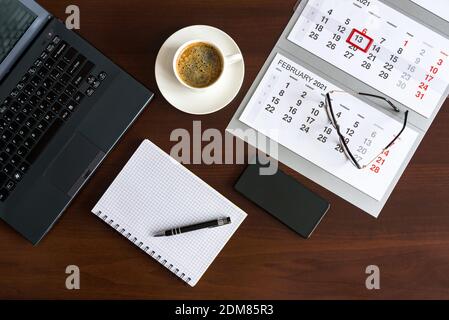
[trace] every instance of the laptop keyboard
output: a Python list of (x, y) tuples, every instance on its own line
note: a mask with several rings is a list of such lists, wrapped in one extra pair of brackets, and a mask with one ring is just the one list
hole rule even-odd
[[(5, 100), (0, 102), (0, 201), (5, 201), (10, 194), (45, 148), (52, 138), (77, 109), (78, 105), (85, 99), (91, 97), (107, 77), (106, 72), (100, 72), (96, 75), (92, 74), (95, 65), (58, 36), (56, 35)], [(81, 85), (88, 83), (87, 89), (80, 91)]]

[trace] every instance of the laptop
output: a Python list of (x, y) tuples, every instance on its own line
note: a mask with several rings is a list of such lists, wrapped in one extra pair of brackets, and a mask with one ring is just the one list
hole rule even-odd
[(91, 45), (32, 0), (0, 0), (0, 218), (34, 244), (38, 243), (50, 229), (78, 192), (124, 133), (153, 97), (152, 93), (113, 63)]

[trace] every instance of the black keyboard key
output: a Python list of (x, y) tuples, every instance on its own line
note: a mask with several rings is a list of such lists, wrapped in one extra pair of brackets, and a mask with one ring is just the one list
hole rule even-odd
[(94, 65), (92, 62), (88, 61), (87, 61), (81, 69), (77, 75), (72, 82), (74, 86), (79, 87), (82, 82), (87, 78), (90, 72), (94, 67)]
[(43, 120), (41, 120), (36, 127), (38, 129), (43, 131), (44, 130), (48, 127), (48, 122), (47, 122)]
[(54, 105), (53, 103), (51, 110), (55, 113), (57, 114), (62, 108), (62, 107), (59, 103), (55, 103)]
[(63, 110), (60, 115), (60, 116), (63, 120), (67, 120), (70, 116), (70, 111), (66, 110)]
[(46, 94), (47, 90), (47, 89), (43, 87), (40, 87), (36, 90), (35, 95), (39, 98), (44, 98), (42, 97)]
[(76, 106), (76, 104), (72, 101), (70, 101), (67, 105), (67, 109), (72, 112), (75, 110)]
[(27, 138), (24, 142), (23, 145), (27, 148), (29, 149), (34, 146), (35, 142), (37, 141), (31, 138)]
[(0, 119), (0, 131), (1, 131), (5, 130), (8, 126), (8, 121), (7, 123), (4, 119)]
[(28, 152), (28, 151), (25, 147), (21, 146), (22, 147), (19, 147), (17, 151), (17, 155), (22, 156), (20, 157), (24, 157)]
[(10, 122), (11, 122), (14, 116), (14, 113), (10, 110), (8, 110), (4, 112), (3, 116), (3, 120), (4, 120), (9, 123)]
[(7, 175), (8, 175), (8, 176), (12, 174), (14, 170), (14, 167), (12, 165), (8, 164), (3, 168), (3, 172)]
[(20, 106), (17, 102), (13, 102), (10, 107), (10, 110), (14, 112), (17, 112), (19, 110)]
[(30, 84), (26, 86), (23, 91), (28, 95), (32, 95), (33, 91), (34, 93), (35, 88), (31, 85)]
[(16, 115), (15, 120), (17, 123), (22, 124), (24, 124), (22, 123), (26, 120), (27, 116), (22, 113), (20, 113)]
[(12, 101), (12, 99), (10, 97), (6, 97), (2, 104), (1, 105), (5, 107), (9, 106)]
[(70, 81), (71, 77), (66, 73), (62, 74), (64, 75), (61, 75), (60, 79), (61, 83), (66, 84)]
[(32, 118), (28, 118), (25, 123), (25, 126), (29, 128), (33, 128), (36, 123), (36, 120)]
[(11, 143), (13, 145), (16, 147), (19, 147), (21, 143), (24, 140), (18, 135), (16, 135), (16, 136), (12, 138)]
[(20, 126), (15, 122), (11, 122), (8, 126), (8, 129), (13, 132), (17, 132), (17, 130), (18, 130)]
[(42, 134), (42, 132), (36, 129), (34, 130), (30, 133), (30, 137), (33, 139), (37, 140)]
[(7, 130), (5, 130), (1, 135), (1, 137), (0, 135), (1, 140), (5, 141), (9, 141), (12, 137), (13, 136), (12, 132), (11, 132)]
[(26, 102), (27, 104), (28, 98), (29, 97), (25, 94), (22, 94), (17, 97), (17, 102), (18, 100), (19, 104), (24, 105)]
[(45, 148), (57, 132), (64, 122), (61, 119), (57, 118), (51, 125), (38, 142), (30, 152), (26, 158), (27, 162), (32, 164), (35, 161)]
[(60, 43), (61, 39), (60, 37), (56, 35), (53, 39), (52, 42), (53, 43), (56, 45), (59, 43)]
[(14, 180), (16, 181), (20, 181), (22, 179), (23, 175), (23, 173), (19, 171), (16, 171), (13, 175)]
[(83, 100), (84, 96), (81, 92), (78, 92), (74, 95), (73, 100), (74, 102), (78, 104)]
[(30, 98), (29, 101), (30, 105), (32, 105), (34, 107), (38, 106), (40, 99), (39, 97), (35, 96), (34, 96)]
[(71, 65), (68, 69), (68, 74), (72, 76), (76, 74), (81, 67), (81, 66), (84, 62), (87, 59), (82, 55), (81, 54), (77, 56)]
[(54, 60), (50, 58), (44, 62), (44, 66), (49, 69), (52, 69), (55, 63), (56, 63), (55, 60)]
[(5, 189), (10, 192), (14, 189), (15, 185), (15, 182), (13, 180), (9, 180), (5, 186)]
[(54, 91), (59, 94), (60, 93), (63, 91), (64, 87), (61, 83), (56, 83), (53, 88), (53, 92)]
[(0, 155), (0, 164), (4, 165), (5, 164), (6, 164), (9, 158), (9, 155), (4, 152), (3, 151)]
[(48, 110), (50, 107), (50, 103), (48, 101), (45, 100), (41, 101), (41, 102), (38, 107), (39, 109), (47, 111), (45, 110)]
[(77, 89), (73, 86), (72, 85), (68, 85), (65, 90), (65, 93), (70, 96), (73, 96), (75, 93)]
[(13, 145), (12, 144), (8, 144), (5, 148), (6, 149), (4, 149), (7, 154), (12, 155), (13, 155), (17, 148)]
[(40, 119), (42, 117), (43, 113), (43, 111), (39, 109), (35, 109), (37, 110), (33, 110), (32, 115), (35, 119)]
[(86, 79), (88, 80), (86, 80), (89, 85), (92, 85), (97, 79), (96, 80), (95, 76), (91, 75)]
[(29, 130), (26, 126), (23, 126), (18, 132), (19, 135), (23, 137), (24, 137), (28, 134)]
[(34, 66), (39, 67), (41, 67), (43, 63), (44, 62), (40, 59), (37, 59), (34, 64)]
[(40, 70), (39, 68), (38, 75), (39, 77), (44, 78), (47, 76), (50, 71), (49, 68), (43, 67)]
[(92, 88), (97, 89), (101, 84), (102, 83), (98, 80), (95, 80), (92, 85)]
[(98, 77), (100, 81), (104, 81), (106, 79), (107, 75), (107, 73), (105, 72), (101, 72)]
[(37, 68), (33, 66), (34, 67), (32, 67), (28, 70), (28, 74), (31, 75), (35, 74), (37, 72)]
[(68, 63), (72, 62), (73, 58), (74, 59), (78, 52), (73, 48), (69, 48), (67, 52), (65, 54), (63, 58), (64, 61)]
[(26, 106), (21, 109), (23, 110), (21, 110), (23, 114), (29, 115), (32, 109), (33, 108), (29, 105), (26, 105)]
[(21, 81), (23, 82), (27, 82), (29, 80), (30, 76), (27, 72), (22, 78)]
[(9, 192), (5, 189), (1, 189), (0, 192), (0, 201), (3, 202), (6, 200), (9, 195)]
[(63, 105), (64, 105), (69, 101), (69, 97), (67, 95), (63, 94), (58, 98), (58, 102)]
[(56, 47), (54, 43), (50, 43), (46, 48), (46, 51), (49, 53), (51, 53), (55, 48)]
[(10, 96), (10, 97), (15, 98), (19, 95), (19, 91), (16, 89), (15, 89), (11, 91)]
[(14, 166), (18, 166), (21, 162), (21, 158), (19, 156), (15, 155), (11, 158), (10, 163), (10, 164)]
[(46, 60), (48, 57), (48, 53), (44, 51), (43, 51), (40, 56), (40, 57), (42, 60)]
[(50, 73), (50, 78), (54, 80), (58, 80), (61, 75), (61, 72), (59, 70), (55, 69), (53, 69)]
[(8, 179), (8, 178), (2, 171), (0, 174), (0, 185), (3, 185)]
[(93, 88), (89, 87), (90, 88), (86, 89), (86, 93), (85, 91), (86, 96), (90, 97), (91, 96), (94, 94), (95, 90)]
[(67, 64), (67, 63), (61, 60), (56, 66), (61, 72), (64, 72), (65, 68), (66, 70)]
[(53, 51), (52, 57), (53, 59), (58, 60), (62, 55), (68, 47), (68, 44), (64, 41), (62, 41), (58, 46), (54, 52)]
[(54, 92), (49, 92), (46, 97), (46, 100), (51, 103), (55, 101), (57, 96)]
[(25, 85), (25, 83), (23, 82), (19, 82), (16, 87), (17, 91), (18, 89), (19, 91), (24, 89)]
[(49, 89), (50, 89), (53, 84), (53, 81), (50, 79), (48, 78), (44, 80), (42, 84), (42, 86), (48, 90)]
[(27, 163), (24, 162), (18, 167), (19, 169), (22, 173), (26, 173), (29, 167)]
[(54, 114), (50, 112), (47, 112), (45, 116), (44, 115), (44, 120), (50, 122), (55, 118)]

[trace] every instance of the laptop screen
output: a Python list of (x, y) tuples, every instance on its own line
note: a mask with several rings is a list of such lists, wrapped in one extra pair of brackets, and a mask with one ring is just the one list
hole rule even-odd
[(38, 16), (20, 2), (17, 0), (0, 0), (0, 63), (4, 60), (17, 43), (31, 26)]

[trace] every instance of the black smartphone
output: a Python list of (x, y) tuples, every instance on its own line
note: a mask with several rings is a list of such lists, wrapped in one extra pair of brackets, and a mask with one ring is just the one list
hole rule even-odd
[(286, 174), (279, 169), (274, 174), (266, 175), (261, 174), (265, 166), (258, 164), (249, 164), (247, 168), (243, 173), (236, 184), (235, 189), (249, 199), (268, 212), (304, 238), (309, 238), (312, 233), (330, 208), (329, 203), (325, 200), (305, 187), (292, 177)]

